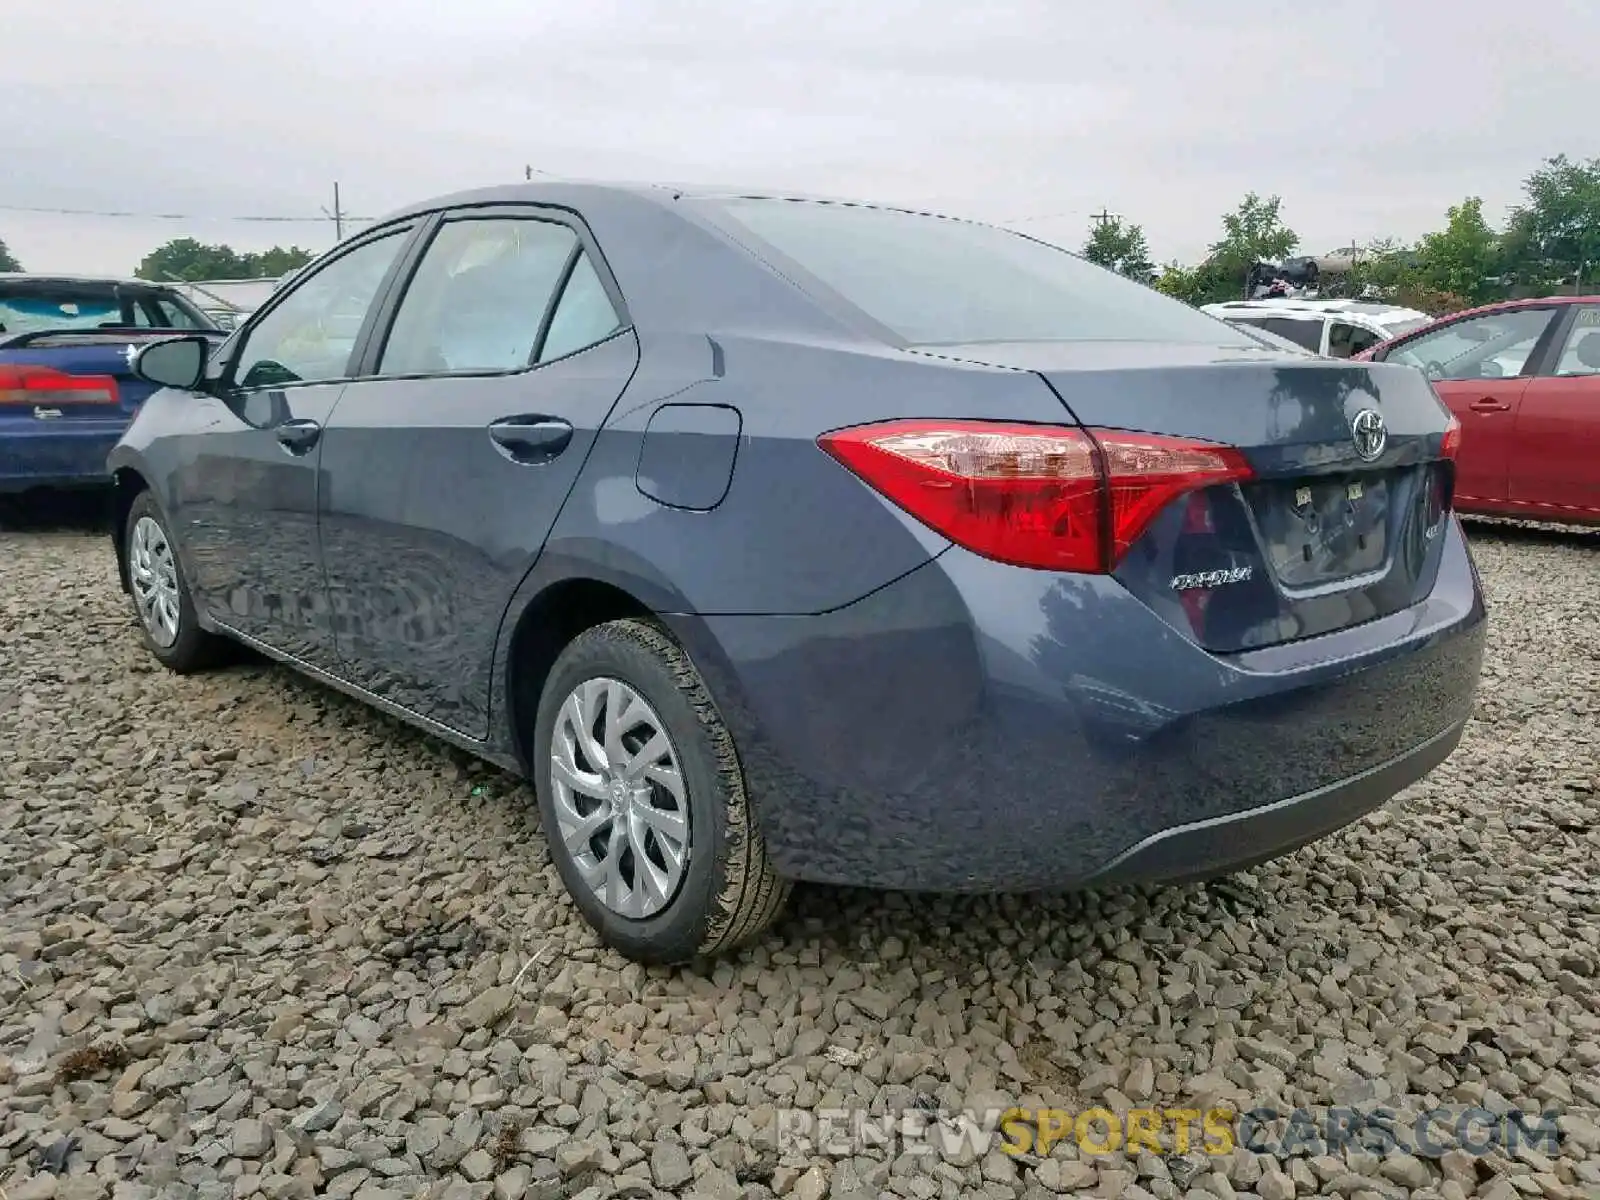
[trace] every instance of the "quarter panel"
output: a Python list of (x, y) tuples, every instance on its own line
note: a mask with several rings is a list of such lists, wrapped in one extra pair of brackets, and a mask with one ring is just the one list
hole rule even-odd
[[(818, 613), (850, 603), (922, 564), (950, 543), (883, 499), (819, 448), (816, 437), (831, 429), (899, 416), (1002, 417), (1015, 420), (1070, 423), (1070, 416), (1046, 384), (1031, 374), (849, 346), (772, 341), (740, 337), (720, 338), (721, 378), (706, 339), (645, 339), (641, 368), (600, 438), (553, 531), (559, 540), (605, 548), (656, 566), (682, 596), (687, 613)], [(708, 512), (669, 507), (644, 495), (635, 484), (645, 430), (662, 401), (737, 408), (743, 419), (732, 478), (723, 500)]]

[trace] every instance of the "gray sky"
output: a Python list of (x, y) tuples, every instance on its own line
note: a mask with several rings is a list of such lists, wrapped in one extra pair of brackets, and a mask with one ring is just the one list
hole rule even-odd
[(154, 9), (120, 0), (10, 1), (4, 18), (5, 96), (0, 139), (0, 235), (30, 270), (128, 271), (161, 240), (184, 235), (246, 247), (332, 244), (332, 224), (122, 219), (9, 211), (10, 206), (234, 216), (316, 216), (338, 179), (347, 211), (368, 217), (440, 192), (521, 178), (525, 164), (574, 177), (748, 184), (906, 203), (1010, 223), (1063, 245), (1081, 245), (1091, 213), (1104, 206), (1144, 225), (1157, 260), (1198, 258), (1245, 190), (1279, 194), (1307, 253), (1385, 234), (1411, 238), (1441, 223), (1445, 206), (1478, 193), (1495, 220), (1518, 198), (1521, 180), (1547, 155), (1599, 156), (1600, 3), (1556, 0), (1526, 7), (1485, 0), (1130, 0), (1091, 4), (1073, 0), (566, 0), (166, 0)]

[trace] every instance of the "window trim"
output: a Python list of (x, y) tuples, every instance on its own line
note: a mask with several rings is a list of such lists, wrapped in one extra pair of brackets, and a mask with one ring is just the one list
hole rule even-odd
[[(375, 310), (379, 317), (352, 379), (367, 381), (393, 381), (438, 379), (504, 378), (525, 374), (588, 351), (632, 330), (634, 325), (610, 267), (581, 214), (563, 206), (531, 204), (519, 201), (465, 206), (431, 211), (423, 216), (415, 240), (403, 257), (401, 270)], [(535, 220), (566, 226), (577, 238), (542, 314), (529, 362), (521, 367), (451, 371), (383, 373), (378, 367), (402, 303), (429, 248), (445, 223), (471, 220)], [(618, 320), (618, 326), (610, 335), (553, 360), (539, 361), (550, 325), (580, 256), (587, 255)]]
[[(1389, 345), (1380, 359), (1374, 355), (1374, 361), (1389, 362), (1394, 354), (1405, 350), (1416, 342), (1467, 322), (1515, 312), (1536, 311), (1553, 315), (1555, 319), (1549, 320), (1518, 375), (1502, 378), (1523, 379), (1536, 377), (1549, 370), (1554, 335), (1570, 321), (1570, 315), (1559, 310), (1574, 308), (1569, 304), (1546, 304), (1505, 305), (1461, 314), (1451, 319), (1435, 323), (1414, 331)], [(1481, 382), (1477, 380), (1441, 380), (1436, 383)]]
[[(215, 375), (208, 374), (207, 384), (220, 394), (243, 395), (261, 391), (294, 389), (347, 383), (358, 376), (353, 371), (362, 361), (372, 334), (376, 317), (381, 312), (393, 288), (398, 269), (409, 258), (419, 225), (412, 219), (366, 231), (305, 268), (284, 288), (270, 297), (267, 303), (236, 329), (224, 343), (225, 353), (218, 356), (218, 368)], [(366, 246), (396, 235), (401, 238), (398, 252), (386, 271), (373, 297), (346, 362), (344, 375), (336, 379), (308, 380), (243, 387), (238, 384), (236, 374), (242, 352), (261, 323), (311, 280), (333, 265)]]

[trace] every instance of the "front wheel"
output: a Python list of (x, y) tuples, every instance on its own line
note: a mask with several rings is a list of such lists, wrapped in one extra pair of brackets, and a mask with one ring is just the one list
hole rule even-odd
[(658, 626), (631, 618), (598, 626), (576, 637), (558, 657), (543, 691), (535, 728), (535, 780), (542, 821), (555, 863), (578, 908), (607, 944), (641, 963), (668, 964), (724, 952), (752, 939), (772, 923), (791, 889), (774, 871), (751, 815), (733, 742), (692, 662)]
[(130, 595), (146, 648), (165, 666), (177, 673), (189, 673), (215, 664), (222, 659), (225, 646), (221, 639), (200, 628), (185, 577), (164, 518), (151, 492), (145, 491), (134, 498), (123, 531)]

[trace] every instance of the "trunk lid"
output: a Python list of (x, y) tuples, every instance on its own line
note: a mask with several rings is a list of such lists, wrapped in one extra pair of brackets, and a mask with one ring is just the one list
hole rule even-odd
[(1252, 481), (1204, 488), (1172, 502), (1129, 549), (1114, 574), (1125, 587), (1206, 648), (1224, 654), (1330, 632), (1417, 604), (1431, 590), (1437, 570), (1453, 481), (1453, 467), (1441, 452), (1450, 417), (1424, 376), (1411, 368), (1306, 357), (1268, 349), (1128, 343), (1017, 343), (936, 348), (944, 355), (1037, 372), (1082, 425), (1169, 435), (1225, 444), (1241, 450), (1255, 472)]

